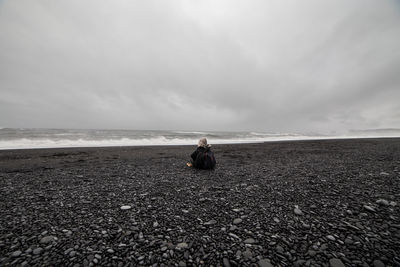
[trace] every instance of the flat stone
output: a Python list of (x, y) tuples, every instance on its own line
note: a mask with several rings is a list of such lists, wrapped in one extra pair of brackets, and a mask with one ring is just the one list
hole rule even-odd
[(364, 205), (363, 208), (368, 211), (373, 212), (375, 212), (375, 209), (368, 205)]
[(203, 224), (205, 225), (212, 225), (217, 223), (217, 221), (213, 219), (205, 223)]
[(111, 254), (114, 253), (114, 250), (110, 248), (111, 249), (107, 249), (107, 252)]
[(43, 252), (43, 248), (39, 247), (37, 249), (36, 247), (33, 251), (33, 254), (36, 255), (38, 255), (42, 253)]
[(304, 263), (306, 263), (306, 260), (300, 259), (298, 260), (294, 263), (294, 266), (297, 267), (303, 266)]
[(380, 205), (389, 206), (390, 204), (388, 203), (390, 202), (384, 199), (379, 199), (375, 202)]
[(390, 174), (386, 172), (380, 172), (380, 175), (385, 176), (389, 176)]
[(224, 267), (230, 267), (231, 266), (229, 260), (227, 258), (223, 258), (223, 263)]
[(233, 220), (233, 224), (238, 224), (242, 222), (242, 219), (241, 218), (237, 218)]
[(336, 258), (333, 258), (329, 260), (329, 263), (331, 267), (345, 267), (345, 266), (341, 260)]
[(232, 225), (229, 230), (230, 231), (234, 231), (238, 229), (238, 227), (234, 225)]
[(244, 240), (244, 243), (249, 244), (254, 244), (256, 241), (252, 238), (248, 238)]
[(284, 251), (283, 247), (282, 247), (278, 245), (277, 247), (276, 245), (276, 251), (279, 253), (283, 253)]
[(178, 243), (176, 247), (176, 248), (181, 249), (183, 249), (188, 248), (188, 244), (184, 242), (180, 242), (182, 243)]
[(123, 210), (128, 210), (132, 208), (131, 206), (127, 205), (123, 205), (123, 207), (122, 205), (120, 209)]
[(274, 265), (272, 265), (269, 259), (262, 259), (258, 261), (258, 266), (261, 267), (274, 267)]
[(300, 209), (296, 207), (294, 210), (294, 212), (295, 214), (300, 216), (304, 214), (303, 213)]
[(10, 255), (13, 257), (18, 257), (23, 253), (19, 250), (15, 251)]
[(248, 249), (246, 249), (242, 254), (244, 258), (248, 259), (252, 257), (253, 255), (253, 253)]
[(385, 267), (385, 265), (382, 261), (378, 260), (374, 260), (373, 263), (374, 267)]
[(313, 257), (317, 254), (316, 251), (312, 250), (309, 250), (308, 253), (311, 257)]
[(186, 267), (187, 266), (185, 262), (181, 261), (180, 261), (178, 265), (180, 267)]
[(40, 243), (45, 244), (55, 241), (57, 238), (54, 236), (46, 236), (42, 238), (41, 237)]
[(328, 235), (327, 238), (328, 239), (332, 241), (335, 241), (336, 239), (334, 236), (330, 235)]
[(67, 255), (72, 251), (73, 251), (74, 248), (70, 248), (64, 251), (65, 256), (66, 255)]

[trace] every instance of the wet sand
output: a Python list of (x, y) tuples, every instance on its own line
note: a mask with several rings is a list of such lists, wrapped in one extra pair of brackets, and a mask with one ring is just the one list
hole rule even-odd
[[(217, 168), (212, 171), (196, 170), (185, 166), (195, 146), (41, 149), (0, 151), (0, 266), (16, 265), (39, 266), (45, 265), (62, 266), (132, 266), (143, 265), (166, 266), (294, 266), (400, 266), (400, 138), (386, 139), (364, 139), (276, 142), (257, 144), (215, 145), (213, 149), (217, 159)], [(122, 211), (121, 206), (130, 206)]]

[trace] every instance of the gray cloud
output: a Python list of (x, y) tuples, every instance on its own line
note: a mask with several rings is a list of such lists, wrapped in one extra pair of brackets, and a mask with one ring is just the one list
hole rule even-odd
[(400, 6), (398, 1), (316, 1), (140, 1), (15, 1), (0, 1), (0, 126), (17, 127), (125, 128), (132, 129), (235, 130), (299, 131), (341, 131), (349, 129), (400, 127), (400, 77)]

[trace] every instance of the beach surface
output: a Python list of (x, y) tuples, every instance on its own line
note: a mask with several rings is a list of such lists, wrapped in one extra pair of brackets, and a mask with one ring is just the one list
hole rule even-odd
[(400, 138), (272, 142), (255, 144), (215, 145), (213, 149), (217, 160), (217, 167), (214, 171), (196, 170), (185, 166), (195, 146), (125, 147), (12, 150), (0, 151), (0, 266), (16, 265), (39, 266), (135, 266), (139, 265), (172, 266), (400, 266)]

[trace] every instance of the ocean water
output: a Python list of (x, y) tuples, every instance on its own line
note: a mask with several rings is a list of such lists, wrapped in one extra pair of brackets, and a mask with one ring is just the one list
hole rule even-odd
[(253, 143), (273, 141), (292, 140), (304, 140), (358, 137), (361, 135), (353, 136), (324, 135), (316, 134), (282, 133), (262, 132), (214, 132), (206, 131), (202, 132), (194, 131), (151, 131), (129, 130), (89, 130), (67, 129), (32, 129), (10, 128), (0, 128), (0, 149), (52, 148), (73, 147), (96, 147), (119, 146), (138, 146), (161, 145), (196, 145), (200, 137), (207, 137), (210, 144), (247, 143)]

